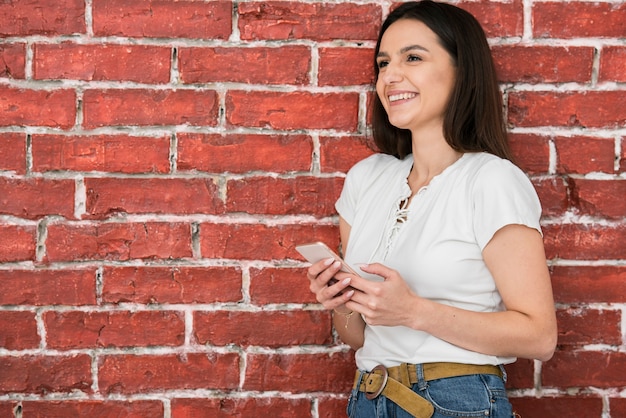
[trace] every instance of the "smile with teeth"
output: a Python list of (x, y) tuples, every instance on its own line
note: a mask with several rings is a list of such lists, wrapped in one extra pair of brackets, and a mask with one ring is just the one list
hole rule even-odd
[(407, 93), (409, 92), (405, 93), (395, 94), (388, 97), (389, 101), (393, 102), (401, 100), (405, 100), (410, 99), (418, 95), (415, 93)]

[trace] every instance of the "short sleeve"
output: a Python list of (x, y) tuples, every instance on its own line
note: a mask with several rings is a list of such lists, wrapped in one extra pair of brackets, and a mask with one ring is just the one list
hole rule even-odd
[(541, 207), (536, 191), (529, 179), (523, 171), (507, 160), (494, 160), (486, 163), (479, 171), (474, 186), (474, 230), (477, 242), (482, 251), (497, 231), (505, 226), (515, 224), (525, 225), (542, 233), (540, 225)]

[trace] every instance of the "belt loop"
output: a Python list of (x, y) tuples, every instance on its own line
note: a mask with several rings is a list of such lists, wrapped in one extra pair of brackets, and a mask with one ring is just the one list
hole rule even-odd
[(507, 374), (503, 364), (499, 364), (498, 366), (500, 369), (502, 373), (502, 379), (505, 384), (507, 381)]
[(409, 374), (409, 367), (408, 363), (402, 363), (399, 368), (399, 373), (398, 380), (405, 386), (410, 388), (411, 386), (411, 382)]
[(417, 379), (418, 389), (421, 390), (425, 390), (427, 387), (427, 382), (424, 377), (424, 375), (423, 364), (416, 364), (416, 369)]

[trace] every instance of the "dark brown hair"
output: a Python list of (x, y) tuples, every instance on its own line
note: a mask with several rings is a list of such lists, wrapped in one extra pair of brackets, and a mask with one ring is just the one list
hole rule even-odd
[[(442, 47), (449, 53), (456, 67), (455, 82), (444, 117), (444, 136), (449, 145), (454, 149), (461, 152), (485, 151), (507, 159), (512, 160), (503, 117), (503, 102), (491, 53), (484, 31), (478, 21), (469, 13), (453, 5), (426, 0), (416, 2), (410, 2), (402, 4), (390, 13), (381, 27), (376, 46), (374, 57), (375, 76), (377, 80), (379, 71), (375, 58), (379, 53), (382, 36), (391, 24), (401, 19), (414, 19), (423, 23), (436, 34)], [(412, 152), (411, 131), (397, 128), (391, 124), (379, 98), (375, 95), (372, 112), (372, 126), (374, 142), (381, 152), (403, 158)]]

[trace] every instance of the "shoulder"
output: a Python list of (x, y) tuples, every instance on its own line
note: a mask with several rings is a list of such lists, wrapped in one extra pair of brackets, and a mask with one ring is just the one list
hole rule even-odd
[(404, 165), (407, 159), (401, 160), (388, 154), (376, 153), (358, 162), (349, 170), (348, 175), (349, 176), (361, 178), (367, 177), (371, 177), (375, 178), (386, 173), (394, 173)]
[(479, 187), (481, 186), (488, 187), (504, 187), (519, 183), (531, 185), (530, 179), (522, 170), (510, 161), (488, 153), (472, 153), (468, 155), (468, 161), (467, 168), (474, 184)]

